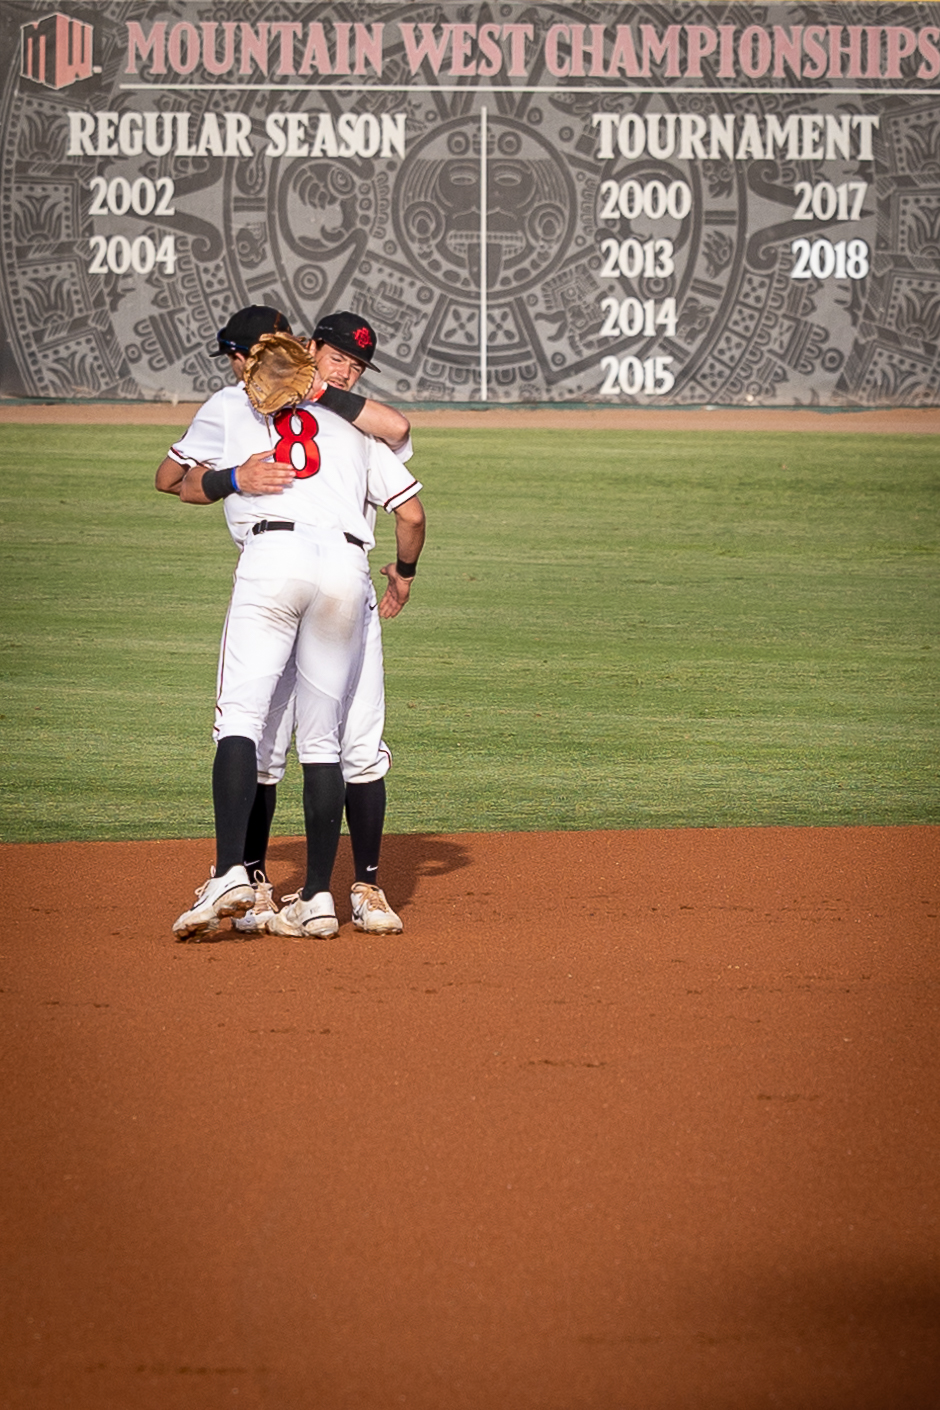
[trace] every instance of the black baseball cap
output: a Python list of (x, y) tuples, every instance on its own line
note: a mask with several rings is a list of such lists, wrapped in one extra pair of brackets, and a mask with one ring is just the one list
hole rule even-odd
[(226, 325), (217, 333), (218, 345), (217, 349), (209, 351), (209, 356), (215, 357), (231, 352), (240, 352), (247, 355), (263, 334), (278, 331), (292, 332), (290, 325), (285, 315), (275, 308), (254, 305), (234, 313)]
[(360, 315), (347, 311), (322, 317), (313, 332), (313, 341), (326, 343), (331, 347), (362, 362), (368, 367), (380, 371), (371, 360), (377, 345), (376, 335), (370, 324)]

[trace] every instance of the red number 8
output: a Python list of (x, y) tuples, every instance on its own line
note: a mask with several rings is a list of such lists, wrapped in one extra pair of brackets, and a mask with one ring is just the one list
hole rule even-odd
[(315, 476), (320, 468), (320, 454), (315, 438), (319, 428), (316, 419), (307, 411), (288, 408), (281, 411), (274, 416), (273, 423), (279, 437), (274, 450), (274, 461), (291, 465), (294, 469), (299, 480)]

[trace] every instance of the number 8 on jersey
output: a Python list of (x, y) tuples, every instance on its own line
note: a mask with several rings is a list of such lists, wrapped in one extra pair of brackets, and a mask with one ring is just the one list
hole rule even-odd
[(315, 418), (308, 411), (287, 408), (274, 415), (273, 423), (279, 437), (274, 450), (274, 461), (291, 465), (299, 480), (315, 476), (320, 468), (320, 452), (315, 440), (319, 427)]

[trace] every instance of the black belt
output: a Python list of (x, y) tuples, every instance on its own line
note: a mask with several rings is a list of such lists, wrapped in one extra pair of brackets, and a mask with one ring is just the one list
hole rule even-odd
[[(252, 527), (251, 534), (256, 535), (271, 531), (292, 531), (295, 526), (293, 522), (287, 521), (273, 521), (263, 520), (255, 523)], [(347, 542), (361, 549), (365, 549), (365, 542), (348, 533), (343, 534)]]

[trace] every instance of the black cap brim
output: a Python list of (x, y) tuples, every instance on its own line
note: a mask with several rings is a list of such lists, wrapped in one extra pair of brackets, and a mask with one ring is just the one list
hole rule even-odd
[(230, 353), (241, 353), (247, 356), (250, 350), (241, 345), (230, 343), (224, 346), (218, 346), (215, 350), (210, 349), (207, 356), (214, 357), (218, 357)]

